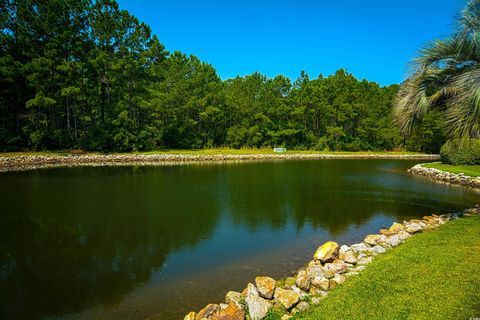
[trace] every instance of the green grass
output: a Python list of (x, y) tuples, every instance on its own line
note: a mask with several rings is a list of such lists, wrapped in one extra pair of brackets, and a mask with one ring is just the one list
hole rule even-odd
[(305, 313), (295, 316), (294, 319), (316, 320), (321, 319), (466, 319), (480, 317), (480, 217), (470, 217), (449, 222), (438, 229), (412, 237), (404, 244), (376, 258), (360, 275), (350, 278), (347, 282), (331, 292), (325, 299)]
[[(199, 149), (167, 149), (163, 148), (151, 151), (141, 152), (117, 153), (111, 153), (114, 154), (143, 154), (147, 155), (160, 154), (174, 154), (203, 155), (227, 154), (232, 155), (259, 154), (274, 154), (274, 153), (272, 148), (260, 148), (262, 149), (250, 148), (235, 149), (225, 148)], [(422, 153), (403, 151), (383, 151), (375, 152), (371, 151), (359, 152), (335, 151), (295, 150), (288, 150), (286, 154), (323, 154), (346, 155), (422, 155)], [(12, 152), (6, 152), (0, 153), (0, 157), (43, 155), (44, 156), (55, 156), (73, 154), (102, 154), (98, 152), (88, 152), (80, 150), (60, 150), (58, 151), (34, 151)]]
[(454, 173), (463, 173), (466, 175), (470, 176), (479, 177), (480, 175), (480, 165), (476, 165), (458, 166), (440, 163), (429, 163), (431, 164), (426, 164), (423, 166), (430, 168), (435, 168), (444, 171)]

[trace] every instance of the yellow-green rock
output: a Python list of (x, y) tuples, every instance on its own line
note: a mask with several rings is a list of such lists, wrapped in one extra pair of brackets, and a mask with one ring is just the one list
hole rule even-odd
[(339, 251), (339, 247), (338, 243), (331, 241), (329, 241), (324, 244), (317, 249), (314, 255), (314, 259), (319, 260), (323, 263), (335, 260), (338, 256)]

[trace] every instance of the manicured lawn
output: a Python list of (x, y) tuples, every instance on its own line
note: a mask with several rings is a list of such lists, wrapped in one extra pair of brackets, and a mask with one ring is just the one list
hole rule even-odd
[[(144, 154), (148, 155), (159, 154), (178, 154), (201, 155), (224, 154), (240, 154), (238, 155), (247, 154), (274, 154), (273, 149), (271, 148), (260, 148), (262, 149), (252, 148), (235, 149), (225, 148), (199, 149), (162, 149), (164, 148), (151, 151), (142, 152), (120, 153), (112, 153), (115, 154)], [(357, 155), (422, 155), (422, 153), (418, 153), (405, 151), (384, 151), (374, 152), (370, 151), (362, 152), (323, 151), (305, 150), (288, 150), (286, 154), (318, 154)], [(87, 152), (63, 150), (57, 151), (36, 151), (14, 152), (8, 152), (0, 153), (0, 156), (29, 156), (33, 155), (52, 156), (66, 155), (74, 153), (75, 154), (103, 154), (98, 152)]]
[(472, 176), (476, 176), (474, 177), (480, 176), (480, 165), (462, 166), (456, 166), (447, 164), (439, 163), (429, 163), (431, 164), (426, 164), (423, 166), (430, 168), (435, 168), (444, 171), (454, 173), (464, 173), (465, 175)]
[(480, 317), (480, 217), (470, 217), (449, 222), (437, 230), (420, 234), (408, 239), (406, 243), (376, 258), (360, 275), (350, 278), (347, 282), (331, 292), (325, 299), (305, 313), (293, 318), (310, 320), (325, 319), (470, 319)]

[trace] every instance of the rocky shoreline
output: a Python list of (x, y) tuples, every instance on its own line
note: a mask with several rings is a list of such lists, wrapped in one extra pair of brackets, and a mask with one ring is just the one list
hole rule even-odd
[(229, 291), (226, 295), (224, 303), (210, 304), (198, 312), (191, 312), (185, 316), (184, 320), (242, 320), (246, 319), (257, 320), (264, 319), (271, 312), (283, 315), (281, 320), (287, 320), (294, 314), (304, 311), (317, 304), (332, 290), (341, 285), (351, 277), (359, 274), (378, 255), (384, 253), (388, 250), (399, 245), (415, 234), (434, 229), (451, 220), (463, 217), (480, 215), (480, 204), (460, 213), (426, 216), (421, 219), (414, 219), (400, 223), (393, 223), (389, 229), (381, 229), (378, 234), (367, 235), (363, 242), (347, 246), (330, 241), (320, 246), (315, 252), (312, 260), (293, 277), (277, 280), (264, 276), (256, 277), (255, 284), (249, 283), (242, 292)]
[(440, 182), (467, 187), (480, 189), (480, 177), (473, 177), (465, 175), (462, 173), (457, 174), (443, 171), (435, 168), (430, 168), (424, 167), (421, 163), (408, 170), (408, 172), (430, 178)]
[(38, 155), (26, 156), (0, 156), (0, 172), (32, 170), (41, 168), (64, 167), (87, 166), (117, 166), (140, 165), (163, 165), (217, 162), (252, 161), (273, 160), (290, 160), (313, 159), (399, 159), (422, 160), (438, 160), (440, 155), (406, 154), (328, 154), (256, 154), (234, 155), (224, 154), (202, 155), (162, 154), (147, 155), (135, 154), (126, 154), (124, 155), (76, 155), (54, 156), (42, 156)]

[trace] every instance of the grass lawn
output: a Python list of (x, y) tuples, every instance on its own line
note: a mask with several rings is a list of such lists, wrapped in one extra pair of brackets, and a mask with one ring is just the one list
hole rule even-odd
[(425, 164), (424, 167), (433, 168), (435, 168), (444, 171), (454, 173), (464, 173), (465, 175), (477, 177), (480, 176), (480, 165), (476, 165), (458, 166), (440, 163), (431, 163), (429, 164)]
[(471, 217), (452, 221), (433, 231), (420, 234), (408, 239), (406, 243), (379, 256), (359, 275), (350, 278), (347, 282), (331, 292), (326, 298), (306, 312), (293, 318), (310, 320), (325, 319), (468, 319), (480, 317), (480, 217)]
[[(273, 149), (271, 148), (260, 148), (262, 149), (252, 148), (235, 149), (225, 148), (199, 149), (167, 149), (163, 148), (151, 151), (141, 152), (119, 153), (112, 153), (115, 154), (143, 154), (147, 155), (160, 154), (178, 154), (201, 155), (224, 154), (242, 155), (245, 154), (274, 154)], [(321, 151), (307, 150), (287, 150), (286, 154), (327, 154), (350, 155), (348, 154), (357, 155), (420, 155), (423, 153), (419, 153), (404, 151), (383, 151), (375, 152), (371, 151), (361, 152)], [(80, 150), (60, 150), (58, 151), (36, 151), (14, 152), (8, 152), (0, 153), (0, 157), (2, 156), (6, 157), (11, 156), (32, 156), (30, 155), (55, 156), (67, 155), (72, 153), (79, 154), (102, 154), (98, 152), (83, 152)]]

